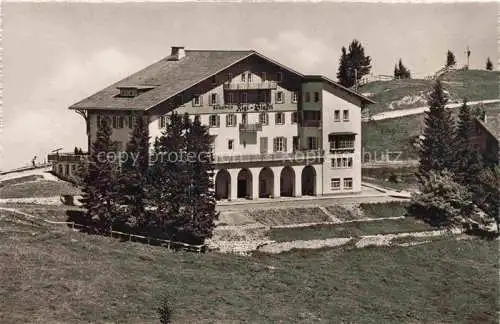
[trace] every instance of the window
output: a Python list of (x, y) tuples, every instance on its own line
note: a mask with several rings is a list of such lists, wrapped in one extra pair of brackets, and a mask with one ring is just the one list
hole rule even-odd
[(344, 178), (344, 184), (343, 182), (344, 189), (350, 190), (351, 188), (352, 190), (353, 184), (353, 179), (351, 178)]
[(227, 93), (227, 95), (226, 100), (228, 104), (233, 104), (234, 102), (234, 94), (231, 92)]
[(261, 75), (261, 79), (262, 81), (266, 81), (267, 79), (267, 73), (266, 72), (262, 72)]
[(292, 124), (296, 124), (297, 122), (298, 117), (297, 112), (292, 112), (291, 115), (291, 122)]
[(124, 128), (124, 120), (123, 116), (113, 116), (112, 123), (113, 128)]
[(339, 157), (338, 158), (332, 159), (331, 162), (331, 167), (334, 168), (352, 168), (353, 162), (353, 161), (352, 157), (342, 157), (344, 158)]
[(299, 137), (297, 136), (293, 136), (293, 148), (294, 152), (295, 150), (299, 150)]
[(212, 127), (220, 127), (220, 116), (218, 115), (210, 115), (209, 118), (209, 126)]
[(228, 139), (228, 148), (229, 150), (233, 150), (234, 146), (234, 140), (230, 139), (229, 141)]
[(340, 190), (340, 178), (332, 178), (331, 181), (331, 190)]
[(241, 76), (241, 82), (245, 82), (246, 80), (245, 81), (246, 77), (246, 73), (242, 73)]
[(200, 95), (196, 95), (198, 96), (194, 96), (193, 101), (193, 106), (201, 106), (203, 104), (202, 101), (202, 96)]
[(319, 102), (320, 100), (319, 92), (314, 92), (314, 102)]
[(333, 151), (350, 150), (350, 151), (354, 150), (355, 136), (356, 135), (331, 135), (330, 133), (329, 138), (330, 146), (330, 150)]
[(310, 93), (309, 92), (305, 92), (305, 99), (304, 97), (305, 102), (310, 102)]
[(241, 93), (240, 98), (240, 103), (245, 103), (245, 105), (248, 101), (248, 97), (247, 93)]
[(210, 98), (209, 106), (210, 105), (216, 105), (218, 102), (218, 97), (217, 93), (211, 93)]
[(247, 78), (248, 82), (252, 82), (252, 76), (251, 72), (248, 72), (248, 74)]
[(71, 171), (74, 172), (76, 168), (76, 165), (75, 164), (71, 164)]
[(317, 150), (318, 148), (318, 137), (308, 137), (308, 149), (311, 150)]
[(277, 82), (282, 82), (283, 80), (283, 73), (281, 72), (277, 72)]
[(292, 94), (292, 103), (297, 103), (298, 101), (298, 92), (296, 91), (295, 90)]
[(349, 121), (349, 110), (343, 110), (343, 121)]
[(242, 123), (243, 125), (247, 125), (248, 123), (248, 117), (247, 113), (243, 113), (242, 116)]
[(340, 110), (335, 110), (334, 113), (334, 120), (335, 122), (339, 122), (340, 120)]
[(263, 125), (268, 125), (269, 121), (268, 117), (268, 113), (266, 112), (261, 112), (259, 115), (259, 123), (261, 123)]
[(283, 112), (279, 112), (275, 113), (275, 124), (278, 125), (283, 125), (285, 122), (285, 116)]
[(286, 140), (288, 140), (284, 137), (276, 137), (273, 142), (274, 146), (274, 152), (285, 152), (287, 151)]
[(237, 116), (234, 114), (229, 114), (227, 115), (226, 116), (226, 127), (235, 127), (237, 123)]
[(261, 99), (263, 103), (268, 103), (269, 101), (269, 97), (267, 92), (265, 91), (264, 90), (261, 94)]
[(160, 116), (158, 120), (159, 122), (159, 127), (160, 129), (165, 128), (167, 124), (168, 116)]
[(227, 81), (230, 82), (231, 82), (233, 78), (233, 74), (232, 73), (228, 73), (228, 77)]
[(216, 76), (212, 76), (211, 78), (211, 82), (212, 84), (216, 84)]
[(128, 116), (128, 121), (127, 121), (129, 129), (130, 128), (134, 128), (135, 124), (136, 117), (131, 115)]
[(275, 95), (275, 103), (279, 104), (283, 103), (284, 100), (283, 99), (284, 95), (283, 97), (283, 92), (281, 91), (277, 91)]

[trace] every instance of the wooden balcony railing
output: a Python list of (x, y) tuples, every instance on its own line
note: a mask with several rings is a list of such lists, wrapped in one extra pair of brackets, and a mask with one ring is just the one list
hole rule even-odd
[(243, 132), (253, 132), (262, 131), (262, 124), (260, 123), (256, 123), (246, 124), (240, 123), (239, 126), (239, 130)]
[(228, 82), (224, 83), (223, 88), (225, 90), (252, 90), (277, 89), (277, 83), (274, 81), (264, 81), (262, 82)]
[(85, 153), (84, 154), (64, 153), (55, 153), (53, 154), (49, 154), (47, 158), (48, 163), (49, 162), (71, 162), (75, 163), (80, 162), (82, 158), (84, 158), (89, 154)]
[(301, 151), (287, 152), (281, 152), (261, 154), (241, 155), (219, 156), (214, 156), (214, 163), (219, 164), (227, 163), (248, 162), (254, 162), (277, 161), (306, 161), (306, 160), (322, 158), (324, 155), (324, 150), (302, 150)]

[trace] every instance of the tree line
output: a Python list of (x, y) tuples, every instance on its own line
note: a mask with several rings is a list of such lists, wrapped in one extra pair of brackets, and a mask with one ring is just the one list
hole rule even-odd
[(116, 143), (111, 140), (112, 130), (108, 119), (102, 119), (87, 159), (80, 168), (80, 183), (83, 193), (81, 201), (85, 210), (81, 223), (88, 226), (90, 232), (98, 234), (107, 234), (114, 230), (192, 244), (202, 244), (206, 239), (211, 237), (218, 214), (215, 210), (216, 204), (212, 178), (214, 168), (210, 151), (210, 138), (207, 127), (202, 125), (198, 115), (192, 121), (187, 114), (183, 115), (172, 113), (165, 129), (161, 136), (155, 139), (152, 152), (150, 152), (148, 129), (148, 117), (141, 115), (135, 116), (135, 124), (125, 151), (120, 153)]
[[(421, 193), (414, 195), (409, 209), (410, 213), (435, 226), (441, 227), (470, 226), (476, 219), (483, 220), (487, 223), (488, 218), (497, 223), (497, 233), (500, 222), (499, 212), (500, 182), (500, 170), (496, 161), (487, 160), (477, 145), (476, 138), (475, 118), (484, 118), (484, 112), (479, 109), (472, 111), (465, 100), (460, 108), (457, 123), (453, 120), (450, 111), (445, 108), (448, 98), (444, 92), (439, 79), (433, 87), (429, 95), (428, 102), (430, 109), (426, 113), (424, 135), (420, 150), (420, 163), (417, 175), (421, 185)], [(477, 217), (482, 211), (486, 217)]]

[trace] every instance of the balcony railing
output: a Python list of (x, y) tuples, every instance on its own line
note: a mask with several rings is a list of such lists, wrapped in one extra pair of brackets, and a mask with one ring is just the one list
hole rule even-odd
[(303, 120), (300, 122), (301, 126), (306, 127), (320, 127), (321, 125), (321, 120)]
[(224, 83), (223, 88), (225, 90), (250, 90), (271, 89), (277, 89), (277, 83), (274, 81), (265, 81), (261, 82), (228, 82)]
[(239, 126), (239, 130), (243, 132), (253, 132), (262, 131), (262, 125), (261, 123), (257, 123), (247, 124), (240, 123)]
[(312, 159), (318, 159), (324, 156), (324, 150), (302, 150), (304, 151), (286, 152), (268, 153), (264, 154), (242, 155), (220, 156), (214, 156), (214, 163), (219, 164), (227, 163), (248, 162), (254, 162), (277, 161), (309, 161)]
[(85, 153), (83, 154), (65, 153), (55, 153), (53, 154), (48, 154), (47, 161), (50, 162), (70, 162), (75, 163), (80, 162), (82, 158), (84, 158), (89, 154)]

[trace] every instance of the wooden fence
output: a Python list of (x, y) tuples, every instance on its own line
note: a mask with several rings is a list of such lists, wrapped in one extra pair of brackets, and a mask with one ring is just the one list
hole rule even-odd
[[(161, 239), (153, 237), (139, 235), (123, 232), (110, 230), (109, 237), (115, 237), (125, 239), (129, 241), (134, 241), (133, 239), (149, 245), (158, 245), (163, 246), (169, 248), (167, 249), (179, 248), (190, 251), (194, 251), (199, 253), (207, 250), (207, 244), (198, 245), (194, 245), (186, 243), (168, 240)], [(74, 230), (77, 229), (88, 229), (91, 227), (74, 222), (58, 221), (53, 221), (37, 217), (17, 210), (13, 208), (8, 208), (0, 207), (0, 210), (7, 210), (19, 214), (26, 216), (33, 220), (37, 220), (56, 225), (65, 225), (70, 227)]]

